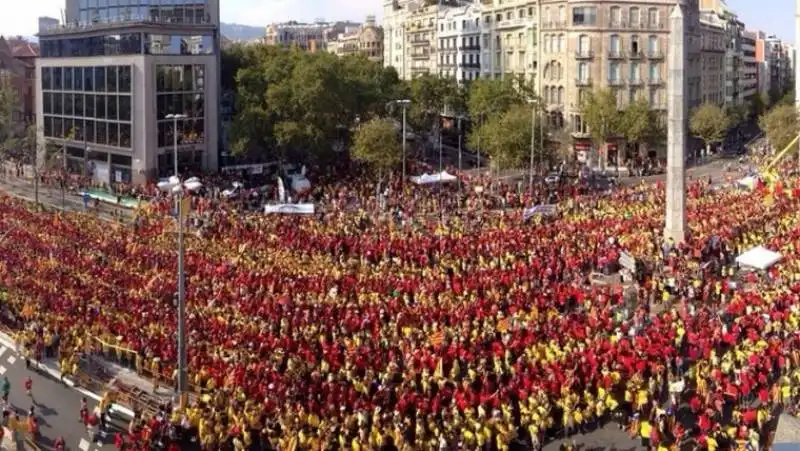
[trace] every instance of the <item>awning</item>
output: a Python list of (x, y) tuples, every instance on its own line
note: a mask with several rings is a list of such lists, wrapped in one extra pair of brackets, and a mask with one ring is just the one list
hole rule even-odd
[(451, 174), (446, 171), (442, 171), (442, 172), (434, 174), (429, 174), (425, 173), (419, 176), (413, 176), (409, 179), (414, 183), (420, 185), (427, 184), (452, 182), (457, 180), (457, 177)]
[(265, 214), (314, 214), (315, 210), (314, 204), (306, 203), (308, 204), (275, 204), (265, 205), (264, 210)]
[(782, 259), (782, 255), (776, 252), (771, 251), (761, 246), (757, 246), (743, 253), (736, 258), (736, 262), (741, 266), (744, 266), (754, 268), (764, 271)]

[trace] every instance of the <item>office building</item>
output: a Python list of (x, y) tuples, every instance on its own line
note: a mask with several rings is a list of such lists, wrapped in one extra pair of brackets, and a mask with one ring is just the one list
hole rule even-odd
[(174, 173), (173, 150), (177, 143), (179, 171), (218, 170), (219, 48), (219, 0), (187, 0), (178, 4), (160, 5), (150, 0), (138, 0), (125, 6), (114, 0), (66, 0), (66, 25), (40, 33), (41, 58), (37, 62), (37, 117), (41, 127), (41, 141), (48, 146), (65, 149), (68, 171), (90, 175), (102, 183), (139, 183)]

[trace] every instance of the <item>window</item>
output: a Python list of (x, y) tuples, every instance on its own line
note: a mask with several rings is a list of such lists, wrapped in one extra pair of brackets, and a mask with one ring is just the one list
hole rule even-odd
[(620, 63), (616, 61), (609, 62), (609, 81), (614, 82), (619, 82), (621, 79), (621, 68)]
[(566, 7), (564, 6), (560, 6), (558, 10), (558, 20), (562, 23), (566, 23)]
[(648, 11), (648, 26), (653, 27), (657, 26), (658, 22), (658, 10), (655, 8), (650, 8)]
[(630, 63), (630, 80), (633, 82), (638, 82), (640, 79), (639, 70), (640, 72), (639, 63), (634, 61)]
[(631, 52), (633, 55), (637, 55), (640, 53), (639, 36), (635, 35), (634, 35), (630, 37), (631, 41)]
[(652, 62), (650, 64), (649, 62), (648, 75), (649, 79), (653, 81), (659, 81), (660, 79), (660, 73), (658, 65), (658, 63)]
[(597, 7), (573, 7), (573, 25), (596, 25)]
[(634, 27), (639, 25), (641, 20), (640, 13), (640, 9), (637, 7), (631, 7), (629, 11), (629, 18), (630, 26)]
[(591, 44), (590, 39), (588, 35), (582, 35), (579, 37), (578, 44), (578, 51), (580, 55), (588, 54), (589, 50), (590, 52)]
[(558, 87), (558, 91), (557, 102), (559, 105), (563, 105), (564, 103), (564, 94), (565, 92), (564, 87)]
[(610, 38), (609, 46), (609, 50), (613, 55), (617, 55), (621, 53), (620, 37), (617, 35), (612, 35)]
[(648, 53), (651, 55), (657, 55), (659, 52), (658, 38), (655, 36), (650, 36), (648, 39)]
[(565, 36), (562, 34), (558, 36), (558, 52), (560, 53), (564, 51), (566, 45)]
[(580, 62), (578, 65), (578, 79), (582, 81), (588, 81), (589, 77), (589, 68), (587, 63), (585, 62)]
[(610, 25), (613, 27), (617, 27), (620, 25), (621, 19), (621, 8), (617, 6), (612, 6), (610, 10)]

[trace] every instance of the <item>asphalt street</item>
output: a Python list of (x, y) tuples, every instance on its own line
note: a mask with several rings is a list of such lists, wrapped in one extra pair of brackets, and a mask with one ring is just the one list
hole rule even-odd
[[(117, 215), (121, 214), (130, 219), (132, 212), (130, 209), (121, 208), (111, 204), (100, 202), (97, 209), (90, 205), (88, 209), (84, 207), (83, 199), (77, 195), (66, 191), (63, 197), (60, 188), (56, 188), (45, 186), (39, 186), (39, 200), (42, 204), (61, 209), (62, 208), (73, 211), (85, 211), (92, 212), (99, 215), (102, 219), (111, 220), (117, 220)], [(35, 199), (35, 188), (32, 182), (25, 179), (11, 178), (0, 178), (0, 189), (9, 193), (26, 199), (32, 201)]]
[[(79, 416), (82, 394), (43, 372), (26, 369), (24, 359), (10, 347), (0, 344), (0, 375), (7, 377), (11, 383), (10, 404), (23, 420), (27, 417), (28, 411), (32, 405), (40, 422), (40, 438), (36, 443), (42, 450), (51, 450), (57, 437), (64, 437), (68, 450), (93, 451), (113, 451), (113, 432), (107, 433), (101, 444), (89, 442), (85, 427), (79, 420)], [(29, 375), (33, 383), (31, 398), (26, 394), (24, 383)], [(114, 428), (125, 428), (126, 420), (118, 415), (114, 422)], [(94, 409), (97, 404), (93, 399), (87, 398), (89, 408)], [(25, 449), (32, 449), (26, 445)]]

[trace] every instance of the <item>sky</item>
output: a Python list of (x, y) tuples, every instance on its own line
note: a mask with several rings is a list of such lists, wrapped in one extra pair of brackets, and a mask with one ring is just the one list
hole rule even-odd
[[(222, 21), (257, 26), (263, 26), (269, 23), (291, 20), (312, 21), (317, 18), (323, 18), (327, 20), (348, 20), (362, 21), (366, 15), (371, 14), (381, 17), (383, 0), (222, 0)], [(776, 35), (790, 42), (794, 41), (794, 0), (727, 0), (729, 7), (736, 12), (749, 29), (757, 29)], [(60, 18), (60, 11), (64, 6), (65, 0), (0, 0), (12, 7), (5, 7), (0, 15), (0, 34), (30, 36), (37, 32), (37, 17), (45, 15)]]

